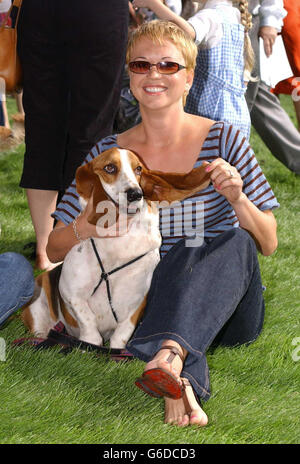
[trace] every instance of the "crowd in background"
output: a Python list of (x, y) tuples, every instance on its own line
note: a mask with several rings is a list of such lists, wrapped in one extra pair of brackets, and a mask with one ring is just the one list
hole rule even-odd
[[(252, 124), (274, 156), (293, 172), (300, 175), (300, 134), (282, 107), (276, 94), (288, 93), (294, 96), (296, 114), (299, 115), (299, 104), (294, 92), (299, 86), (299, 36), (292, 32), (300, 18), (300, 9), (289, 0), (211, 0), (194, 2), (187, 0), (112, 0), (104, 2), (73, 0), (72, 6), (60, 0), (23, 0), (18, 30), (18, 50), (23, 72), (23, 107), (19, 107), (20, 114), (25, 114), (25, 147), (24, 164), (20, 186), (25, 189), (36, 237), (35, 267), (40, 270), (51, 269), (54, 265), (45, 252), (50, 234), (52, 250), (63, 241), (64, 251), (62, 258), (78, 238), (71, 225), (81, 213), (73, 180), (76, 171), (97, 143), (118, 146), (117, 133), (126, 147), (138, 148), (139, 126), (148, 134), (157, 135), (149, 122), (153, 115), (139, 91), (138, 76), (153, 73), (170, 76), (185, 68), (185, 88), (176, 113), (163, 107), (164, 121), (171, 131), (169, 115), (175, 116), (174, 123), (182, 135), (187, 127), (190, 152), (196, 139), (205, 140), (200, 155), (207, 149), (212, 183), (202, 199), (209, 204), (210, 216), (214, 215), (214, 230), (210, 225), (205, 230), (204, 257), (199, 258), (198, 252), (169, 245), (168, 260), (175, 259), (172, 267), (163, 256), (158, 268), (168, 277), (175, 273), (167, 299), (165, 283), (170, 277), (160, 279), (158, 301), (166, 301), (164, 308), (149, 308), (139, 334), (147, 339), (157, 323), (157, 331), (161, 331), (160, 311), (168, 312), (168, 305), (172, 303), (164, 334), (169, 332), (176, 306), (179, 323), (173, 331), (186, 330), (185, 336), (188, 341), (192, 338), (197, 350), (188, 354), (187, 344), (182, 347), (179, 336), (176, 356), (180, 350), (188, 361), (184, 368), (195, 392), (206, 400), (209, 396), (209, 381), (204, 353), (209, 345), (206, 334), (223, 335), (224, 324), (233, 320), (229, 344), (244, 343), (257, 337), (262, 327), (264, 307), (258, 263), (252, 270), (257, 250), (250, 235), (255, 237), (258, 248), (265, 255), (272, 254), (277, 247), (276, 222), (271, 210), (279, 205), (248, 144)], [(196, 66), (171, 62), (171, 72), (165, 72), (167, 64), (143, 61), (141, 56), (125, 61), (128, 34), (154, 19), (169, 21), (183, 31), (187, 45), (192, 39), (196, 57)], [(211, 271), (211, 282), (217, 273), (204, 259), (219, 249), (217, 272), (220, 282), (227, 282), (212, 294), (210, 311), (203, 312), (202, 304), (189, 305), (186, 298), (170, 299), (175, 287), (181, 296), (187, 290), (179, 286), (186, 276), (178, 277), (178, 269), (183, 269), (188, 255), (201, 270), (204, 265), (205, 277), (199, 282), (197, 271), (187, 285), (194, 298), (209, 294), (207, 274)], [(260, 37), (265, 55), (271, 57), (277, 37), (281, 31), (294, 77), (272, 89), (260, 78)], [(28, 276), (28, 262), (13, 253), (0, 255), (0, 269), (24, 269), (25, 280), (19, 279), (21, 296), (13, 287), (14, 295), (0, 302), (0, 324), (32, 295), (33, 285)], [(130, 341), (129, 347), (142, 359), (159, 364), (163, 357), (144, 352), (137, 338)], [(193, 395), (184, 393), (194, 413), (196, 423), (207, 424), (207, 418), (193, 401)], [(146, 393), (153, 387), (148, 369), (138, 381)], [(147, 143), (140, 143), (143, 155), (151, 163), (157, 162)], [(203, 321), (208, 313), (213, 315), (206, 328), (201, 326), (201, 334), (191, 320)], [(214, 160), (209, 159), (216, 147), (207, 145), (216, 138), (225, 153), (216, 152)], [(5, 106), (5, 98), (2, 98), (2, 126), (10, 131)], [(230, 268), (235, 274), (230, 285), (222, 263), (232, 263)], [(213, 178), (218, 175), (231, 186), (225, 193)], [(143, 37), (139, 42), (155, 55), (155, 41), (147, 48)], [(181, 61), (189, 54), (177, 47), (177, 55)], [(202, 379), (201, 388), (191, 381), (193, 375)], [(182, 141), (177, 139), (173, 149), (181, 153)], [(211, 215), (215, 200), (223, 207)], [(167, 421), (171, 420), (171, 406), (166, 402)], [(71, 186), (74, 190), (70, 199), (63, 193)], [(184, 412), (185, 420), (192, 424), (192, 414)], [(181, 413), (178, 404), (175, 409), (177, 424)], [(246, 298), (236, 297), (244, 286)], [(236, 144), (233, 163), (229, 141), (232, 147)], [(170, 341), (163, 340), (164, 350), (169, 349)], [(247, 201), (238, 202), (242, 194), (243, 188)], [(168, 160), (178, 168), (173, 158), (173, 151)], [(167, 47), (171, 50), (174, 45), (168, 38)], [(207, 130), (212, 121), (213, 137)], [(54, 218), (61, 223), (54, 230)], [(188, 309), (192, 317), (183, 320)], [(229, 300), (225, 306), (224, 287)], [(227, 310), (228, 319), (224, 323), (223, 315)], [(195, 116), (200, 116), (198, 129)], [(245, 333), (241, 334), (241, 326), (246, 327)], [(182, 299), (185, 310), (179, 306)], [(227, 143), (221, 144), (222, 135)], [(128, 80), (127, 65), (131, 73)], [(1, 21), (8, 19), (1, 14)], [(250, 306), (251, 314), (245, 315)]]

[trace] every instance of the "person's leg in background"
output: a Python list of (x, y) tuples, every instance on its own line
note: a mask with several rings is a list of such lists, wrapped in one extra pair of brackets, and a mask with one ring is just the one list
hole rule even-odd
[[(27, 0), (22, 8), (19, 24), (19, 51), (24, 77), (23, 101), (25, 114), (25, 138), (26, 148), (23, 172), (20, 185), (26, 189), (37, 242), (36, 252), (37, 256), (36, 267), (42, 269), (53, 267), (46, 254), (46, 246), (49, 234), (53, 227), (53, 220), (49, 214), (55, 210), (57, 194), (67, 188), (73, 179), (76, 170), (95, 143), (105, 135), (109, 135), (113, 122), (113, 118), (120, 94), (120, 89), (126, 47), (128, 16), (128, 3), (124, 0), (107, 3), (90, 1), (84, 3), (79, 0), (73, 1), (72, 8), (64, 2), (45, 0), (38, 2)], [(122, 69), (118, 69), (122, 60)], [(113, 62), (113, 78), (111, 68)]]
[(297, 100), (293, 100), (294, 107), (295, 111), (298, 124), (298, 130), (300, 133), (300, 98)]
[(0, 100), (0, 140), (5, 140), (12, 134), (9, 121), (5, 97), (5, 95), (4, 94), (4, 99)]
[(4, 126), (4, 116), (2, 102), (0, 99), (0, 126)]
[[(10, 126), (8, 114), (7, 110), (6, 101), (5, 87), (0, 81), (0, 141), (4, 139), (4, 140), (12, 134)], [(10, 17), (7, 17), (7, 12), (3, 12), (1, 13), (0, 14), (0, 27), (4, 26), (4, 24), (9, 26), (11, 25), (11, 21)]]
[(298, 129), (300, 132), (300, 3), (293, 0), (284, 0), (284, 7), (288, 13), (283, 21), (282, 36), (287, 56), (292, 70), (294, 74), (294, 76), (278, 83), (274, 90), (274, 94), (280, 94), (282, 93), (291, 95), (295, 110), (298, 125)]
[(46, 247), (48, 242), (48, 238), (53, 228), (54, 220), (51, 215), (56, 208), (58, 193), (59, 192), (54, 190), (32, 189), (27, 188), (26, 193), (32, 221), (34, 228), (37, 243), (35, 252), (36, 258), (35, 265), (36, 269), (44, 270), (45, 269), (49, 270), (56, 265), (50, 263), (46, 253)]
[(293, 172), (300, 175), (300, 134), (291, 120), (288, 115), (281, 106), (279, 100), (275, 95), (271, 93), (270, 88), (260, 81), (258, 92), (251, 113), (251, 121), (257, 132), (265, 144), (274, 156)]
[(4, 126), (8, 129), (10, 130), (10, 124), (8, 114), (6, 102), (6, 99), (2, 101), (3, 112), (4, 122)]
[(260, 80), (259, 57), (259, 40), (258, 36), (259, 26), (259, 16), (253, 16), (253, 27), (250, 32), (250, 37), (256, 60), (256, 64), (252, 75), (259, 78), (255, 81), (249, 82), (246, 94), (246, 98), (250, 114), (252, 124), (265, 144), (274, 156), (293, 172), (300, 174), (300, 134), (295, 127), (285, 110), (281, 107), (280, 102), (271, 92), (270, 88)]
[(21, 90), (20, 92), (16, 92), (15, 91), (14, 96), (16, 103), (18, 114), (22, 115), (24, 118), (25, 112), (24, 114), (24, 109), (22, 100), (23, 96), (23, 91)]
[(26, 189), (30, 211), (36, 237), (36, 268), (41, 269), (51, 268), (46, 252), (46, 246), (49, 234), (53, 228), (54, 221), (50, 214), (55, 210), (58, 191), (63, 189), (62, 175), (67, 133), (68, 99), (68, 91), (64, 61), (64, 49), (60, 46), (55, 29), (56, 20), (55, 13), (55, 4), (45, 0), (37, 3), (32, 0), (27, 0), (22, 6), (18, 29), (18, 48), (23, 74), (23, 104), (26, 115), (25, 122), (25, 143), (26, 147), (23, 171), (20, 186)]
[(88, 0), (84, 2), (78, 1), (73, 2), (71, 12), (68, 5), (60, 4), (59, 12), (59, 34), (66, 45), (66, 55), (68, 75), (70, 86), (70, 110), (68, 124), (68, 140), (64, 168), (64, 188), (68, 187), (73, 179), (77, 168), (82, 162), (92, 147), (102, 138), (112, 134), (114, 118), (118, 108), (120, 98), (122, 79), (124, 70), (129, 18), (128, 2), (124, 0), (113, 0), (105, 3)]
[(259, 18), (254, 16), (252, 18), (253, 25), (249, 33), (250, 38), (253, 51), (255, 58), (254, 66), (252, 72), (252, 76), (254, 80), (248, 82), (247, 88), (245, 96), (250, 114), (251, 117), (251, 111), (255, 102), (258, 91), (260, 71), (259, 54), (259, 43), (258, 39), (259, 25)]
[(10, 316), (31, 299), (34, 291), (34, 279), (31, 265), (22, 255), (11, 252), (0, 254), (0, 327), (6, 320)]

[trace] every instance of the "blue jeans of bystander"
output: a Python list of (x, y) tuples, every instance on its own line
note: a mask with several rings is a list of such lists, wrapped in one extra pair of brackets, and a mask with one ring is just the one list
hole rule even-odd
[(7, 318), (11, 315), (27, 302), (32, 297), (34, 290), (34, 280), (32, 268), (30, 264), (22, 255), (12, 252), (8, 252), (0, 255), (0, 325), (5, 322)]

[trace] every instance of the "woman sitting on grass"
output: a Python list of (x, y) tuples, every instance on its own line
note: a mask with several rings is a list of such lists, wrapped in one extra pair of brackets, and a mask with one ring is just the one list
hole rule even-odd
[[(264, 314), (264, 305), (257, 253), (257, 248), (265, 255), (271, 255), (277, 247), (276, 222), (271, 210), (279, 205), (246, 140), (239, 131), (229, 124), (215, 121), (184, 112), (184, 100), (192, 84), (197, 52), (194, 42), (178, 27), (171, 22), (153, 21), (140, 26), (130, 37), (127, 55), (131, 91), (139, 102), (142, 122), (124, 133), (108, 137), (100, 141), (93, 151), (93, 155), (113, 146), (129, 149), (137, 153), (149, 169), (171, 172), (187, 172), (204, 163), (212, 181), (207, 188), (183, 202), (184, 205), (202, 201), (204, 206), (204, 238), (201, 245), (188, 247), (183, 234), (164, 236), (161, 251), (162, 259), (155, 270), (147, 301), (145, 316), (128, 344), (128, 349), (137, 357), (147, 362), (144, 373), (136, 381), (136, 385), (148, 394), (165, 399), (165, 422), (185, 426), (191, 424), (206, 425), (208, 419), (198, 402), (200, 398), (207, 400), (210, 395), (209, 376), (205, 353), (212, 343), (232, 346), (254, 341), (262, 329)], [(63, 260), (66, 254), (78, 242), (71, 223), (81, 209), (74, 197), (74, 185), (63, 199), (55, 214), (58, 224), (50, 235), (47, 249), (50, 260), (56, 262)], [(84, 240), (97, 235), (96, 228), (87, 222), (91, 204), (77, 219), (77, 232)]]

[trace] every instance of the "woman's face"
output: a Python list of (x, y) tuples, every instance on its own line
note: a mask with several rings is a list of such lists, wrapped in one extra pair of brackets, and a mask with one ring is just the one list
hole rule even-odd
[[(182, 104), (182, 97), (185, 91), (189, 90), (192, 84), (193, 78), (193, 70), (182, 69), (175, 73), (167, 75), (159, 73), (154, 65), (146, 74), (137, 74), (129, 71), (130, 79), (130, 87), (133, 94), (139, 102), (141, 106), (151, 109), (161, 109), (179, 102)], [(182, 54), (172, 42), (167, 41), (162, 45), (154, 44), (150, 39), (142, 38), (134, 47), (129, 61), (147, 61), (153, 64), (163, 61), (172, 61), (185, 66), (185, 62)]]

